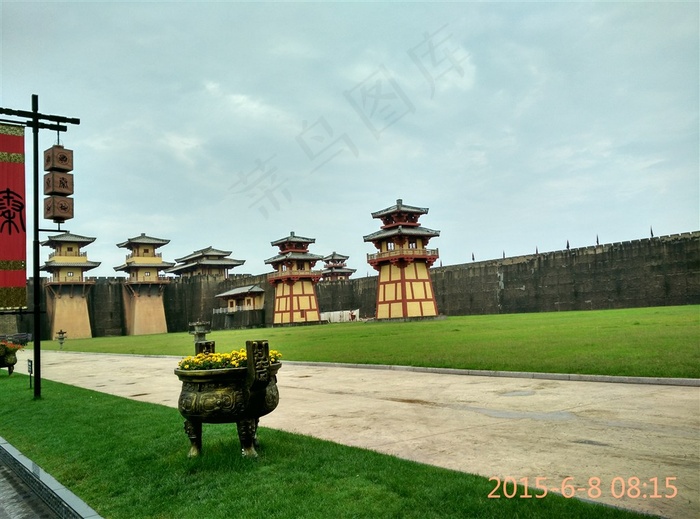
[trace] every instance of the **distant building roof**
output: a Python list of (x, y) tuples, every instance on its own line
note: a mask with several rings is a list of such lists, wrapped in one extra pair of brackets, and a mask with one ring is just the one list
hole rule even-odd
[(139, 244), (145, 244), (154, 245), (156, 248), (168, 244), (171, 240), (162, 239), (149, 236), (145, 235), (145, 233), (141, 233), (141, 235), (133, 238), (131, 238), (124, 242), (117, 244), (118, 247), (125, 248), (131, 248), (132, 245)]
[(322, 256), (309, 253), (305, 252), (297, 252), (292, 251), (280, 254), (268, 259), (263, 263), (270, 264), (279, 262), (285, 260), (303, 260), (318, 261), (323, 259)]
[(71, 243), (88, 244), (94, 242), (96, 238), (82, 236), (66, 232), (64, 233), (48, 237), (46, 241), (41, 242), (41, 245), (48, 245), (50, 246), (55, 243), (64, 243), (66, 242)]
[(315, 239), (298, 236), (296, 236), (294, 231), (292, 231), (289, 236), (285, 237), (275, 241), (271, 242), (271, 245), (276, 246), (291, 242), (296, 243), (315, 243)]
[(332, 267), (324, 269), (320, 272), (324, 275), (333, 274), (346, 274), (350, 275), (357, 271), (355, 270), (357, 269), (353, 269), (342, 267)]
[(57, 262), (53, 260), (48, 260), (44, 265), (40, 267), (40, 270), (51, 272), (51, 271), (56, 270), (63, 267), (75, 267), (80, 268), (84, 270), (89, 270), (98, 267), (102, 262), (87, 261), (81, 262)]
[(438, 231), (422, 227), (414, 227), (399, 226), (387, 229), (383, 229), (369, 235), (364, 236), (363, 238), (365, 242), (370, 242), (395, 236), (404, 236), (427, 237), (435, 237), (440, 235), (440, 231)]
[(349, 258), (349, 256), (341, 255), (334, 251), (333, 253), (327, 256), (323, 257), (323, 262), (338, 261), (343, 262)]
[(264, 293), (264, 289), (263, 289), (257, 285), (252, 285), (248, 286), (240, 287), (216, 295), (215, 297), (220, 298), (229, 297), (237, 295), (242, 295), (252, 293)]
[(175, 265), (175, 264), (171, 262), (161, 261), (163, 262), (145, 263), (140, 262), (138, 263), (126, 263), (114, 268), (115, 271), (126, 271), (141, 268), (157, 268), (160, 270), (164, 270)]
[(243, 265), (245, 261), (226, 257), (232, 251), (223, 251), (209, 247), (194, 252), (191, 254), (182, 258), (176, 259), (176, 261), (182, 263), (165, 271), (169, 273), (179, 274), (205, 266), (223, 269), (228, 269)]
[(166, 272), (178, 274), (190, 270), (194, 270), (199, 267), (206, 266), (224, 269), (228, 269), (243, 265), (246, 262), (240, 260), (221, 258), (223, 259), (203, 259), (186, 263), (169, 268)]
[(224, 257), (230, 255), (233, 251), (225, 251), (219, 250), (209, 246), (209, 247), (198, 250), (184, 257), (175, 259), (176, 262), (187, 262), (192, 260), (196, 258), (209, 257)]
[(396, 204), (385, 209), (371, 213), (373, 218), (379, 218), (399, 212), (406, 213), (427, 214), (429, 209), (414, 206), (404, 205), (402, 199), (397, 199)]

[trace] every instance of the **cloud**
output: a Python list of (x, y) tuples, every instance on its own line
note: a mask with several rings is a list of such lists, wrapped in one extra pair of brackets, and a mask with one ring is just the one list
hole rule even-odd
[[(114, 244), (142, 232), (172, 240), (162, 252), (169, 260), (210, 245), (230, 251), (246, 261), (246, 272), (266, 271), (262, 260), (275, 254), (269, 242), (293, 231), (318, 239), (314, 251), (350, 254), (351, 267), (366, 270), (364, 235), (379, 229), (369, 214), (392, 204), (398, 199), (431, 209), (424, 225), (443, 231), (436, 243), (445, 265), (467, 259), (473, 250), (479, 259), (555, 247), (592, 240), (604, 228), (614, 228), (620, 240), (635, 238), (652, 224), (656, 233), (688, 231), (698, 227), (698, 6), (690, 3), (333, 3), (329, 4), (209, 2), (187, 3), (54, 3), (11, 2), (3, 4), (0, 105), (26, 110), (31, 92), (40, 94), (42, 112), (81, 117), (81, 124), (60, 137), (76, 154), (76, 217), (70, 231), (98, 237), (87, 253), (111, 267), (124, 259)], [(42, 145), (50, 146), (56, 136), (42, 132)]]
[(273, 103), (266, 101), (263, 97), (243, 92), (229, 91), (219, 83), (214, 81), (204, 81), (204, 89), (210, 98), (207, 104), (218, 107), (226, 113), (230, 121), (235, 121), (235, 125), (248, 130), (252, 124), (256, 128), (264, 127), (267, 131), (274, 130), (284, 133), (294, 132), (298, 126), (297, 119), (289, 112)]
[(201, 158), (202, 138), (195, 136), (171, 132), (166, 132), (157, 142), (165, 148), (165, 153), (174, 156), (177, 160), (190, 168), (194, 167)]

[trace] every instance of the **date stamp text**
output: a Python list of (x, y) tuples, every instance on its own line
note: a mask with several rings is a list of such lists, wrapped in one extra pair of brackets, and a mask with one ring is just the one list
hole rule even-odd
[(517, 498), (544, 498), (549, 492), (559, 494), (566, 498), (581, 497), (591, 499), (605, 498), (609, 496), (616, 499), (628, 498), (633, 499), (674, 499), (679, 492), (673, 483), (678, 478), (671, 476), (663, 478), (655, 477), (644, 479), (634, 476), (625, 478), (620, 476), (613, 477), (609, 482), (595, 476), (590, 477), (585, 485), (576, 485), (573, 477), (564, 478), (561, 482), (554, 482), (545, 477), (522, 477), (518, 479), (508, 476), (502, 479), (496, 476), (488, 479), (496, 484), (487, 497), (493, 499), (497, 499), (503, 497), (508, 499)]

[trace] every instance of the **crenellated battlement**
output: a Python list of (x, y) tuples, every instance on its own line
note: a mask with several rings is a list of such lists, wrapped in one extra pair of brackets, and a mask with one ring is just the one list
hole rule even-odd
[(700, 231), (695, 231), (676, 234), (617, 242), (580, 247), (508, 257), (474, 261), (441, 267), (433, 267), (432, 271), (463, 269), (469, 267), (478, 267), (495, 264), (510, 265), (529, 262), (539, 258), (546, 259), (556, 259), (589, 255), (597, 255), (609, 252), (638, 249), (642, 246), (650, 247), (656, 245), (677, 242), (697, 242), (697, 246), (700, 247)]
[(582, 247), (434, 268), (432, 274), (439, 303), (446, 315), (553, 311), (695, 304), (700, 304), (700, 231)]

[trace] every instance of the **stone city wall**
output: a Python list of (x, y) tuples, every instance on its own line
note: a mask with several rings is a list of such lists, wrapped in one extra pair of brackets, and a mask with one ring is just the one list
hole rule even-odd
[[(700, 231), (638, 240), (432, 268), (431, 275), (440, 315), (461, 315), (579, 310), (700, 304)], [(168, 332), (187, 331), (188, 323), (201, 319), (212, 322), (213, 330), (233, 326), (253, 327), (272, 323), (274, 291), (264, 275), (234, 275), (224, 281), (211, 275), (173, 280), (165, 286), (163, 296)], [(317, 287), (320, 312), (360, 308), (360, 318), (373, 318), (376, 298), (377, 276), (342, 281), (319, 283)], [(97, 278), (88, 298), (88, 306), (94, 336), (121, 335), (125, 333), (121, 278)], [(265, 308), (246, 317), (214, 314), (212, 310), (225, 306), (215, 295), (231, 289), (256, 284), (265, 290)], [(32, 332), (32, 314), (16, 318), (18, 332)], [(31, 279), (28, 283), (29, 305), (31, 309)]]
[(440, 312), (449, 315), (531, 312), (661, 306), (700, 304), (700, 233), (697, 232), (515, 257), (432, 269), (431, 272)]
[(92, 287), (88, 295), (88, 306), (93, 336), (97, 337), (108, 336), (120, 336), (126, 333), (125, 311), (122, 294), (124, 278), (116, 277), (91, 278), (97, 282)]

